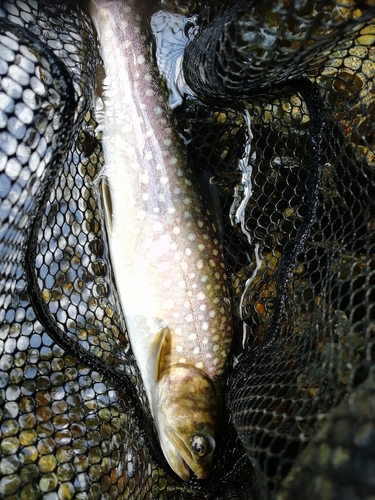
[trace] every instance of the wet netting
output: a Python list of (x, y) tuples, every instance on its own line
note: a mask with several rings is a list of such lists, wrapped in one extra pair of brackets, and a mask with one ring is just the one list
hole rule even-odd
[[(181, 140), (207, 200), (214, 206), (220, 224), (230, 287), (235, 336), (226, 374), (225, 405), (213, 470), (208, 479), (181, 481), (167, 465), (158, 444), (139, 372), (130, 346), (112, 272), (103, 221), (103, 212), (95, 183), (104, 163), (94, 87), (104, 74), (95, 31), (84, 4), (43, 0), (11, 0), (0, 5), (0, 498), (11, 499), (267, 499), (362, 499), (375, 497), (375, 99), (375, 6), (372, 1), (261, 0), (229, 2), (138, 1), (145, 35), (149, 37), (155, 64), (160, 50), (150, 17), (162, 9), (165, 19), (179, 20), (171, 31), (184, 30), (180, 40), (182, 59), (179, 90), (180, 103), (173, 110)], [(175, 83), (159, 58), (158, 63), (170, 87)]]

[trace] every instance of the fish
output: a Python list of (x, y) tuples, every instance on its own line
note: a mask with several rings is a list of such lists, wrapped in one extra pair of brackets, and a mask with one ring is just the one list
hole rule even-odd
[(141, 19), (133, 1), (107, 0), (89, 0), (89, 11), (98, 35), (100, 51), (105, 70), (105, 77), (98, 89), (102, 119), (101, 125), (104, 165), (100, 186), (111, 265), (133, 352), (138, 365), (163, 454), (173, 471), (186, 482), (193, 472), (198, 479), (206, 479), (212, 471), (219, 428), (223, 413), (223, 388), (233, 334), (231, 305), (222, 246), (213, 216), (205, 202), (196, 179), (187, 161), (187, 156), (173, 118), (166, 93), (151, 57), (150, 44), (145, 38)]

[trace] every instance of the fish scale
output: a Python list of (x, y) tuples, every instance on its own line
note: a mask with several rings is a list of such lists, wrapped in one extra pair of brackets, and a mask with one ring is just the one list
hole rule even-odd
[[(105, 166), (100, 183), (107, 226), (107, 234), (113, 271), (133, 350), (139, 366), (164, 453), (172, 468), (185, 480), (189, 477), (188, 465), (200, 478), (207, 477), (212, 460), (221, 403), (220, 381), (230, 349), (232, 334), (230, 302), (222, 250), (212, 215), (201, 196), (197, 182), (187, 165), (186, 154), (181, 147), (165, 94), (149, 57), (149, 48), (142, 34), (140, 18), (130, 2), (97, 0), (90, 3), (91, 14), (97, 29), (106, 76), (103, 85), (104, 112), (102, 125)], [(207, 444), (209, 451), (201, 453)]]

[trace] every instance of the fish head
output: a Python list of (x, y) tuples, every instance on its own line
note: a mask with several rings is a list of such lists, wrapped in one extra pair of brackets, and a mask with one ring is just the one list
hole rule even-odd
[(182, 364), (174, 364), (164, 371), (158, 382), (153, 398), (153, 413), (163, 453), (174, 472), (184, 480), (188, 480), (192, 470), (199, 479), (205, 479), (210, 473), (214, 457), (217, 428), (220, 419), (221, 399), (220, 392), (214, 381), (201, 370), (194, 366)]

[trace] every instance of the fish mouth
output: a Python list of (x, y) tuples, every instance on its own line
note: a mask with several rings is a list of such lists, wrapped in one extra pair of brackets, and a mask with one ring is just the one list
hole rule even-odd
[[(179, 472), (170, 464), (175, 471), (183, 480), (187, 481), (190, 477), (190, 469), (194, 472), (199, 479), (204, 479), (208, 476), (209, 472), (208, 468), (199, 466), (194, 460), (191, 451), (187, 447), (182, 439), (180, 439), (174, 431), (170, 430), (166, 430), (166, 435), (173, 445), (176, 451), (175, 457), (179, 466)], [(182, 469), (184, 473), (185, 478), (181, 473)]]
[(188, 481), (190, 477), (190, 468), (187, 462), (191, 461), (191, 455), (190, 459), (186, 460), (186, 456), (191, 454), (184, 443), (174, 432), (170, 430), (166, 430), (165, 433), (167, 437), (173, 446), (175, 452), (173, 456), (173, 463), (169, 460), (170, 465), (175, 472), (185, 481)]

